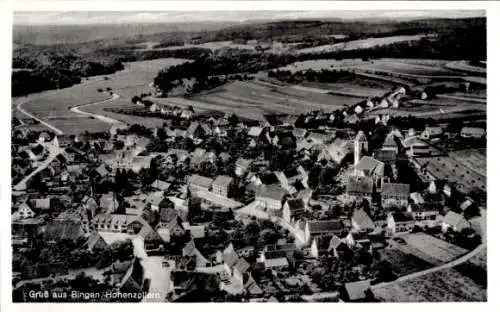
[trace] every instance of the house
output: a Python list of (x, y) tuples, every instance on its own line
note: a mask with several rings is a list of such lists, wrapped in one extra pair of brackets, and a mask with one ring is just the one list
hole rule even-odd
[(229, 197), (229, 195), (232, 195), (233, 180), (230, 176), (220, 175), (213, 181), (212, 186), (212, 192), (216, 195), (222, 197)]
[(272, 185), (268, 186), (264, 185), (260, 185), (256, 191), (255, 200), (262, 208), (271, 210), (272, 211), (278, 211), (282, 209), (282, 202), (284, 198), (287, 193), (288, 192), (279, 186)]
[(429, 184), (427, 190), (429, 194), (435, 194), (442, 193), (446, 196), (451, 198), (454, 193), (455, 189), (451, 184), (444, 180), (432, 180)]
[(247, 133), (248, 136), (254, 139), (263, 138), (264, 130), (262, 127), (252, 126), (254, 127), (250, 127)]
[(414, 203), (408, 205), (407, 212), (411, 213), (416, 222), (424, 221), (425, 224), (426, 222), (425, 221), (434, 221), (439, 213), (440, 209), (440, 205), (429, 203)]
[(183, 229), (190, 232), (191, 237), (196, 238), (201, 238), (205, 237), (205, 231), (206, 233), (205, 225), (192, 225), (188, 222), (183, 222), (182, 225)]
[(357, 114), (353, 114), (349, 116), (344, 119), (344, 122), (350, 124), (355, 124), (359, 122), (360, 120), (360, 119)]
[(198, 121), (193, 121), (186, 130), (185, 135), (187, 137), (193, 139), (199, 137), (204, 134), (204, 130), (203, 129)]
[(389, 208), (399, 208), (408, 206), (408, 200), (410, 192), (410, 185), (401, 183), (383, 183), (381, 190), (381, 204), (384, 209)]
[(115, 193), (110, 192), (110, 193), (102, 195), (100, 199), (99, 200), (99, 206), (103, 212), (114, 212), (118, 209), (119, 205), (118, 201), (115, 197)]
[(239, 258), (234, 249), (233, 245), (229, 244), (224, 250), (221, 255), (222, 255), (222, 260), (224, 267), (225, 270), (228, 275), (232, 276), (233, 273), (233, 269), (234, 265), (238, 262)]
[(112, 137), (113, 137), (118, 134), (122, 131), (123, 131), (129, 128), (128, 127), (126, 124), (118, 123), (120, 124), (113, 124), (110, 129), (109, 132), (111, 136)]
[(441, 227), (443, 232), (445, 232), (451, 229), (453, 231), (457, 232), (461, 232), (462, 230), (470, 227), (470, 223), (461, 215), (452, 211), (449, 211), (444, 217), (441, 223)]
[(167, 182), (157, 179), (151, 185), (151, 187), (157, 190), (162, 191), (167, 191), (170, 187), (171, 184)]
[(160, 209), (160, 205), (164, 199), (164, 192), (162, 191), (156, 191), (148, 193), (145, 199), (145, 203), (151, 205), (151, 209), (154, 211), (159, 211)]
[(39, 199), (35, 199), (31, 200), (31, 207), (36, 211), (49, 212), (51, 209), (52, 208), (51, 203), (51, 199), (49, 198), (37, 198)]
[(188, 120), (192, 118), (194, 114), (194, 111), (191, 109), (185, 109), (181, 111), (180, 117), (181, 119), (185, 119)]
[(111, 282), (118, 287), (122, 293), (139, 293), (142, 289), (143, 284), (144, 280), (144, 269), (139, 259), (135, 258), (128, 267), (125, 265), (120, 265), (116, 261), (112, 266), (110, 271), (112, 277)]
[(279, 270), (283, 270), (288, 268), (290, 266), (286, 257), (279, 257), (281, 258), (276, 258), (268, 259), (264, 260), (264, 265), (266, 269)]
[(304, 214), (305, 210), (305, 205), (303, 200), (299, 198), (295, 199), (290, 199), (286, 201), (283, 207), (283, 218), (287, 223), (291, 224), (300, 219), (300, 217)]
[(307, 129), (301, 128), (294, 128), (292, 131), (292, 133), (297, 140), (297, 141), (305, 138), (307, 134)]
[(236, 161), (235, 166), (235, 174), (239, 177), (241, 177), (245, 174), (249, 168), (252, 162), (252, 160), (248, 159), (240, 158)]
[(84, 196), (84, 197), (81, 202), (83, 207), (88, 214), (89, 214), (91, 218), (95, 215), (99, 207), (99, 206), (95, 198), (88, 196)]
[(421, 134), (421, 138), (427, 140), (440, 140), (443, 135), (443, 130), (441, 127), (435, 126), (436, 127), (427, 126), (423, 132)]
[(398, 140), (399, 140), (393, 133), (389, 133), (391, 134), (387, 135), (382, 145), (382, 150), (391, 151), (398, 153), (399, 151), (399, 144), (395, 141)]
[(35, 215), (35, 213), (31, 207), (25, 202), (18, 207), (16, 214), (19, 216), (20, 219), (24, 219), (33, 218)]
[(247, 246), (236, 250), (237, 256), (247, 258), (253, 256), (255, 251), (255, 247), (253, 246)]
[(415, 225), (415, 221), (412, 214), (407, 212), (394, 212), (388, 214), (387, 221), (387, 227), (392, 234), (393, 235), (408, 232), (412, 230)]
[(350, 302), (360, 302), (365, 301), (371, 297), (372, 297), (371, 292), (371, 287), (370, 280), (363, 280), (361, 281), (345, 283), (341, 291), (341, 297), (343, 301)]
[(325, 255), (332, 255), (338, 258), (337, 248), (343, 243), (341, 239), (336, 235), (329, 236), (324, 236), (314, 237), (311, 246), (311, 254), (314, 258), (318, 258)]
[(408, 155), (412, 157), (422, 156), (431, 154), (431, 150), (430, 146), (419, 138), (414, 136), (415, 137), (411, 137), (407, 138), (403, 141), (403, 145), (407, 151)]
[(362, 201), (364, 198), (370, 202), (372, 201), (373, 189), (373, 181), (371, 177), (365, 176), (350, 176), (347, 178), (346, 191), (346, 196), (352, 200), (358, 201)]
[(228, 127), (223, 125), (217, 125), (213, 131), (213, 134), (218, 136), (221, 137), (226, 137), (228, 134), (227, 129), (228, 131)]
[(105, 240), (99, 232), (93, 232), (89, 238), (86, 243), (87, 250), (92, 252), (96, 252), (97, 253), (103, 251), (108, 250), (111, 248), (107, 241)]
[(423, 204), (425, 202), (424, 198), (420, 192), (414, 192), (410, 193), (410, 200), (415, 204)]
[(333, 220), (311, 221), (311, 220), (306, 222), (305, 229), (305, 241), (310, 242), (313, 238), (317, 237), (330, 236), (334, 235), (341, 236), (346, 230), (344, 221), (340, 220)]
[(460, 136), (463, 138), (472, 138), (477, 139), (484, 138), (486, 134), (485, 130), (483, 128), (473, 127), (464, 127), (461, 129)]
[(188, 179), (188, 188), (191, 193), (195, 193), (199, 191), (204, 191), (208, 192), (210, 189), (214, 180), (210, 178), (194, 174), (195, 175), (191, 175)]
[(132, 170), (136, 173), (140, 173), (142, 169), (148, 169), (151, 167), (151, 163), (153, 159), (153, 157), (149, 155), (147, 156), (137, 156), (133, 157), (130, 165)]
[(250, 264), (244, 259), (243, 258), (239, 258), (237, 262), (234, 265), (232, 269), (234, 279), (240, 283), (242, 286), (244, 283), (244, 275), (248, 272), (250, 268)]
[(367, 232), (372, 231), (375, 227), (375, 225), (373, 221), (363, 209), (358, 209), (353, 212), (353, 215), (351, 219), (351, 223), (354, 230), (358, 232)]
[(105, 213), (96, 215), (92, 220), (92, 223), (95, 229), (99, 231), (123, 233), (127, 233), (128, 227), (129, 224), (139, 218), (136, 216), (120, 214), (103, 214)]
[(373, 158), (384, 163), (386, 165), (392, 165), (396, 163), (398, 159), (398, 155), (397, 151), (392, 150), (378, 149), (376, 150), (375, 150), (373, 154)]

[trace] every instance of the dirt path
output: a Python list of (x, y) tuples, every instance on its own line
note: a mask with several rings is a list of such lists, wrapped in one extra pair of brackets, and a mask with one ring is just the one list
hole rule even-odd
[(87, 116), (92, 117), (103, 122), (111, 124), (124, 124), (124, 123), (118, 120), (111, 118), (98, 114), (91, 113), (80, 110), (82, 108), (94, 105), (98, 105), (108, 103), (120, 98), (120, 95), (113, 93), (111, 98), (108, 99), (103, 101), (95, 102), (78, 106), (73, 107), (69, 110), (75, 113), (80, 114)]
[(59, 146), (56, 146), (51, 143), (45, 144), (45, 145), (49, 150), (49, 156), (43, 162), (39, 163), (39, 164), (36, 169), (32, 171), (29, 175), (25, 176), (20, 182), (16, 184), (13, 188), (14, 191), (19, 191), (26, 190), (27, 186), (27, 181), (37, 174), (38, 173), (46, 168), (61, 152)]

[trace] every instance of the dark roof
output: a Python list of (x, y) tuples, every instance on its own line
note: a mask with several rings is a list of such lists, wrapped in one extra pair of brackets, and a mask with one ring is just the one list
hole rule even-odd
[(290, 213), (295, 213), (304, 211), (305, 207), (304, 206), (304, 201), (301, 199), (289, 199), (287, 202), (287, 203), (289, 207)]
[(363, 176), (350, 176), (347, 181), (346, 190), (347, 193), (372, 193), (373, 191), (373, 182), (372, 178)]
[(405, 212), (394, 212), (393, 211), (392, 216), (395, 222), (405, 222), (414, 220), (413, 216), (409, 213)]
[(397, 159), (397, 152), (393, 150), (385, 150), (379, 149), (375, 151), (373, 156), (375, 159), (385, 163), (390, 162), (388, 163), (395, 162)]
[(310, 234), (319, 233), (331, 232), (345, 229), (345, 225), (343, 221), (339, 220), (328, 220), (324, 221), (308, 221), (307, 224)]
[(437, 211), (441, 210), (440, 209), (440, 205), (435, 203), (423, 203), (421, 204), (410, 204), (411, 211), (414, 212)]
[(67, 239), (72, 240), (76, 240), (82, 237), (84, 233), (80, 222), (69, 220), (56, 220), (42, 227), (41, 231), (43, 236), (45, 240), (54, 240), (58, 241)]
[(266, 185), (279, 184), (280, 182), (276, 175), (273, 173), (267, 173), (260, 176), (260, 178), (261, 182)]
[(397, 183), (383, 183), (382, 186), (381, 190), (381, 194), (387, 196), (404, 196), (408, 197), (410, 192), (410, 186), (409, 184)]
[(282, 200), (288, 193), (287, 191), (279, 186), (271, 185), (270, 186), (260, 185), (256, 193), (256, 197), (262, 197), (269, 198), (277, 200)]
[(160, 208), (160, 221), (163, 222), (169, 222), (175, 219), (178, 215), (174, 208)]
[(349, 300), (358, 300), (365, 299), (366, 297), (366, 291), (367, 291), (371, 288), (370, 280), (364, 280), (362, 281), (347, 283), (344, 286), (345, 289)]
[(320, 237), (315, 237), (314, 240), (318, 249), (318, 250), (323, 251), (329, 250), (330, 248), (330, 243), (332, 240), (333, 236), (322, 236)]

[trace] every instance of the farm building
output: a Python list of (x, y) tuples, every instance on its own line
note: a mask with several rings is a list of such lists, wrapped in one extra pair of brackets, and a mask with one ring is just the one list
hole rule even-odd
[(417, 156), (421, 156), (430, 155), (431, 153), (431, 149), (429, 145), (428, 144), (417, 137), (408, 137), (403, 141), (403, 145), (408, 151), (409, 156), (415, 157)]
[(336, 235), (339, 236), (346, 230), (345, 223), (341, 220), (328, 220), (324, 221), (307, 221), (305, 228), (305, 239), (307, 243), (312, 239), (316, 237), (320, 237)]
[(476, 127), (463, 127), (460, 133), (461, 137), (464, 138), (473, 138), (477, 139), (485, 137), (486, 133), (484, 129)]
[(213, 181), (213, 179), (195, 174), (196, 175), (191, 175), (188, 180), (188, 189), (193, 193), (195, 193), (199, 191), (209, 191), (212, 185)]
[(429, 203), (414, 203), (408, 205), (407, 212), (411, 213), (416, 221), (431, 221), (436, 220), (437, 215), (438, 215), (440, 210), (440, 206), (435, 204)]
[(415, 221), (411, 213), (405, 212), (395, 212), (389, 214), (387, 218), (387, 227), (393, 235), (396, 234), (408, 232), (412, 230), (415, 224)]
[(431, 127), (429, 126), (425, 128), (425, 130), (421, 133), (421, 137), (422, 139), (431, 140), (436, 140), (440, 139), (443, 135), (443, 129), (440, 127)]
[(382, 207), (385, 208), (399, 207), (399, 208), (408, 206), (408, 201), (410, 189), (410, 184), (392, 183), (383, 183), (381, 189), (381, 199)]
[(233, 185), (233, 180), (232, 178), (228, 176), (221, 175), (216, 178), (212, 184), (212, 192), (218, 196), (225, 197), (229, 197), (227, 196), (231, 194), (232, 183)]
[(291, 199), (286, 201), (283, 207), (283, 219), (290, 224), (294, 223), (297, 220), (304, 214), (305, 210), (305, 205), (303, 200), (299, 198), (297, 199)]
[(347, 197), (353, 200), (360, 201), (365, 199), (371, 202), (373, 193), (373, 182), (371, 178), (366, 176), (349, 176), (347, 182), (346, 189), (346, 193)]
[(287, 193), (288, 192), (279, 186), (273, 185), (265, 186), (267, 185), (261, 185), (257, 190), (255, 199), (257, 203), (258, 203), (264, 208), (276, 211), (282, 209), (282, 202), (284, 198)]

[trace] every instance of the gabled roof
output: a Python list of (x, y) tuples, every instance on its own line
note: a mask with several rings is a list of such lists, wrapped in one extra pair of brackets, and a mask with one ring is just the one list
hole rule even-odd
[(441, 127), (433, 126), (434, 127), (429, 126), (425, 128), (425, 131), (430, 135), (441, 135), (443, 133), (443, 129)]
[(381, 194), (384, 196), (402, 196), (409, 197), (410, 190), (410, 186), (409, 184), (397, 183), (383, 183), (381, 189)]
[(50, 198), (44, 198), (42, 199), (35, 199), (33, 200), (33, 204), (34, 208), (43, 210), (47, 210), (51, 208), (50, 203), (51, 202)]
[(324, 221), (307, 221), (306, 226), (311, 234), (322, 233), (332, 233), (341, 230), (345, 229), (345, 225), (343, 221), (339, 220), (326, 220)]
[(358, 170), (360, 170), (368, 173), (368, 175), (376, 174), (380, 176), (384, 175), (384, 163), (375, 159), (375, 158), (367, 156), (363, 156), (355, 167)]
[(234, 265), (234, 270), (238, 270), (241, 274), (246, 273), (250, 267), (250, 265), (245, 259), (241, 258), (239, 258), (237, 262)]
[(193, 175), (191, 175), (188, 180), (188, 184), (196, 185), (199, 186), (207, 188), (210, 188), (213, 182), (213, 179), (195, 174)]
[(213, 183), (213, 185), (215, 185), (223, 187), (227, 187), (231, 184), (233, 179), (231, 177), (224, 175), (220, 175), (219, 174)]
[(256, 193), (256, 197), (260, 197), (269, 198), (276, 200), (282, 200), (288, 193), (287, 191), (279, 186), (271, 185), (270, 186), (260, 185)]
[(265, 173), (260, 175), (259, 176), (259, 177), (262, 183), (266, 185), (279, 184), (280, 182), (278, 178), (275, 173)]
[(366, 291), (370, 289), (371, 285), (369, 280), (364, 280), (362, 281), (346, 283), (344, 287), (348, 296), (349, 300), (360, 300), (366, 298)]
[(282, 267), (288, 266), (288, 261), (286, 257), (283, 257), (279, 258), (267, 259), (264, 261), (266, 269), (267, 268)]
[(372, 220), (363, 209), (358, 209), (353, 213), (352, 220), (354, 224), (354, 222), (361, 228), (365, 228), (369, 229), (371, 228), (375, 228), (375, 224)]
[(193, 135), (196, 131), (200, 125), (201, 124), (197, 121), (193, 121), (189, 126), (186, 131), (186, 134), (189, 135)]
[(374, 151), (374, 155), (372, 156), (377, 160), (386, 163), (393, 163), (397, 161), (398, 157), (398, 156), (397, 152), (393, 150), (388, 150), (378, 149)]
[(386, 147), (397, 147), (399, 146), (396, 141), (395, 135), (391, 133), (392, 134), (387, 135), (384, 141), (383, 146)]
[(435, 203), (422, 203), (418, 204), (410, 204), (410, 210), (413, 212), (438, 212), (440, 209), (440, 205)]
[(293, 215), (297, 214), (304, 211), (305, 209), (304, 201), (302, 199), (298, 198), (296, 199), (291, 199), (287, 200), (287, 204), (289, 207), (290, 213)]
[(463, 127), (461, 130), (461, 134), (467, 134), (472, 135), (483, 136), (485, 135), (485, 131), (483, 128), (475, 127)]
[(160, 190), (164, 191), (169, 189), (170, 187), (170, 183), (157, 179), (151, 185), (152, 187), (157, 189)]
[(346, 188), (346, 192), (349, 194), (355, 193), (366, 194), (371, 194), (373, 191), (373, 182), (372, 178), (364, 176), (349, 176), (347, 182)]
[(260, 136), (262, 133), (263, 129), (262, 127), (258, 127), (254, 126), (255, 127), (250, 127), (250, 128), (247, 135), (249, 136), (256, 137)]
[(171, 208), (161, 208), (160, 211), (160, 221), (163, 222), (169, 222), (177, 218), (178, 215), (175, 209)]
[(393, 220), (396, 222), (404, 222), (413, 221), (414, 219), (411, 213), (403, 212), (393, 212), (392, 215)]
[(232, 244), (229, 244), (228, 247), (225, 248), (222, 254), (222, 258), (225, 264), (226, 263), (229, 267), (233, 267), (237, 262), (239, 258), (234, 249)]

